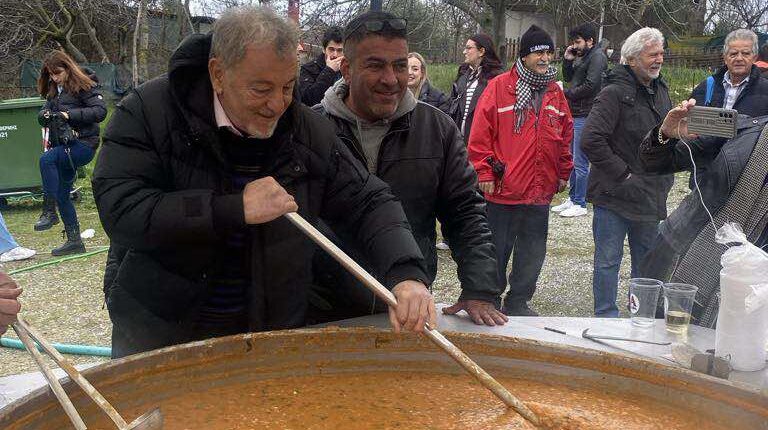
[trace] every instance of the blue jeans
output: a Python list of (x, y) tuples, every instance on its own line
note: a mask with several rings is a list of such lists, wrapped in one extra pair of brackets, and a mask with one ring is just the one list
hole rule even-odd
[(579, 117), (573, 119), (573, 138), (571, 147), (574, 166), (569, 179), (570, 185), (569, 195), (572, 202), (586, 208), (586, 198), (589, 170), (589, 161), (587, 157), (581, 149), (581, 138), (582, 130), (587, 118)]
[(658, 221), (646, 222), (632, 221), (612, 211), (599, 206), (595, 206), (593, 220), (593, 235), (595, 244), (593, 286), (595, 317), (619, 317), (619, 312), (616, 304), (619, 275), (619, 270), (623, 255), (624, 240), (628, 235), (631, 257), (631, 277), (638, 277), (640, 264), (650, 248), (657, 235), (658, 227)]
[(77, 217), (74, 205), (69, 196), (77, 174), (76, 169), (87, 164), (94, 158), (95, 150), (81, 141), (75, 141), (68, 145), (55, 147), (45, 152), (40, 158), (40, 168), (44, 192), (56, 199), (60, 215), (65, 226), (77, 225)]
[(0, 214), (0, 255), (15, 248), (19, 246), (9, 231), (6, 225), (1, 213)]

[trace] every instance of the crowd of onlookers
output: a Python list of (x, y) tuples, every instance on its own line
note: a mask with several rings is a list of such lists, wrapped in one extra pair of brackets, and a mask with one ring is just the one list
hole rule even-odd
[[(489, 37), (478, 33), (465, 41), (464, 58), (448, 96), (429, 83), (428, 64), (418, 52), (408, 54), (408, 87), (417, 99), (441, 110), (452, 118), (467, 144), (468, 158), (478, 174), (478, 187), (486, 199), (487, 217), (498, 264), (496, 282), (506, 294), (502, 309), (508, 315), (535, 315), (529, 307), (544, 260), (550, 210), (563, 217), (579, 217), (588, 214), (587, 201), (593, 204), (592, 230), (595, 244), (593, 281), (594, 311), (597, 316), (618, 317), (617, 290), (625, 238), (629, 241), (632, 277), (654, 272), (652, 262), (644, 272), (640, 265), (653, 248), (666, 245), (658, 225), (667, 218), (666, 199), (673, 181), (672, 172), (650, 172), (640, 146), (652, 130), (657, 130), (672, 107), (668, 87), (661, 74), (665, 50), (664, 36), (656, 29), (644, 28), (629, 36), (621, 48), (621, 64), (609, 70), (605, 47), (598, 43), (596, 29), (589, 23), (572, 28), (562, 59), (562, 75), (566, 85), (554, 82), (556, 71), (550, 66), (555, 48), (552, 38), (543, 30), (533, 25), (521, 38), (519, 58), (506, 73)], [(734, 109), (744, 116), (759, 117), (768, 114), (768, 44), (759, 49), (756, 34), (748, 30), (737, 30), (727, 35), (723, 48), (724, 66), (694, 88), (690, 97), (699, 105)], [(302, 100), (312, 106), (317, 87), (308, 72), (328, 59), (331, 51), (302, 69)], [(706, 169), (717, 154), (717, 147), (696, 165), (702, 184), (707, 185)], [(337, 34), (333, 47), (344, 47), (339, 28), (328, 31), (323, 47)], [(570, 192), (565, 200), (550, 208), (552, 196), (568, 187)], [(451, 242), (448, 237), (437, 244), (437, 249), (448, 250)], [(512, 269), (507, 275), (507, 263), (512, 255)], [(323, 87), (331, 87), (331, 79)]]
[[(419, 331), (436, 320), (430, 286), (437, 273), (437, 249), (451, 249), (462, 291), (456, 303), (442, 310), (449, 315), (465, 310), (476, 324), (503, 325), (509, 316), (537, 316), (530, 305), (545, 258), (550, 210), (564, 217), (586, 216), (591, 201), (594, 248), (593, 296), (595, 316), (617, 317), (619, 269), (628, 237), (633, 276), (699, 284), (693, 322), (708, 326), (718, 298), (715, 262), (721, 249), (709, 227), (710, 219), (740, 222), (755, 245), (768, 243), (768, 189), (764, 159), (768, 158), (768, 81), (761, 74), (756, 34), (744, 29), (728, 34), (723, 47), (724, 67), (694, 89), (690, 99), (673, 106), (663, 74), (664, 36), (655, 28), (640, 28), (621, 44), (621, 63), (611, 68), (590, 24), (572, 28), (562, 64), (563, 84), (553, 63), (556, 46), (550, 34), (534, 24), (521, 37), (518, 57), (506, 71), (489, 37), (479, 33), (469, 38), (450, 95), (431, 85), (424, 57), (408, 50), (407, 21), (387, 12), (369, 11), (324, 34), (322, 55), (298, 68), (296, 29), (267, 8), (245, 6), (226, 10), (209, 35), (191, 35), (175, 50), (167, 74), (144, 84), (121, 100), (105, 130), (92, 184), (100, 219), (112, 242), (103, 285), (111, 320), (114, 357), (183, 342), (248, 331), (275, 330), (388, 311), (393, 328)], [(93, 81), (66, 57), (53, 53), (45, 62), (39, 90), (47, 102), (40, 120), (58, 135), (40, 161), (47, 203), (35, 229), (49, 228), (63, 218), (67, 240), (53, 255), (84, 252), (76, 216), (68, 196), (75, 169), (94, 156), (105, 111)], [(390, 308), (282, 216), (291, 212), (299, 212), (393, 292), (399, 305)], [(738, 110), (737, 135), (731, 139), (688, 134), (687, 118), (694, 104)], [(693, 171), (692, 193), (669, 215), (665, 203), (676, 171)], [(11, 302), (0, 301), (0, 316), (15, 305), (16, 285), (4, 279)], [(569, 187), (568, 199), (552, 208), (553, 196)], [(445, 242), (436, 243), (438, 222)]]

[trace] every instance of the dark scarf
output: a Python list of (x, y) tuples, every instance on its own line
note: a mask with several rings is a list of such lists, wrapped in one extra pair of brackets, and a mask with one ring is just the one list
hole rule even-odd
[(545, 88), (549, 83), (553, 81), (557, 74), (556, 69), (550, 65), (546, 73), (542, 74), (537, 73), (525, 67), (521, 59), (517, 59), (516, 68), (519, 78), (516, 85), (516, 97), (515, 110), (516, 118), (515, 133), (519, 134), (525, 119), (525, 111), (532, 107), (533, 91)]

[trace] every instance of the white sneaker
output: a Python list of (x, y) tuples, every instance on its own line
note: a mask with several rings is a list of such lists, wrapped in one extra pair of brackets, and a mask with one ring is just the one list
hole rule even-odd
[(444, 250), (442, 251), (448, 250), (450, 249), (448, 244), (442, 241), (436, 244), (436, 248), (439, 250)]
[(563, 217), (576, 217), (585, 215), (588, 213), (587, 208), (577, 205), (573, 205), (573, 206), (559, 213), (559, 215)]
[(568, 198), (562, 203), (558, 205), (551, 208), (551, 211), (558, 213), (559, 213), (570, 208), (574, 206), (574, 203)]
[(0, 262), (9, 262), (13, 261), (24, 260), (32, 257), (36, 254), (35, 250), (24, 248), (19, 246), (8, 251), (0, 255)]

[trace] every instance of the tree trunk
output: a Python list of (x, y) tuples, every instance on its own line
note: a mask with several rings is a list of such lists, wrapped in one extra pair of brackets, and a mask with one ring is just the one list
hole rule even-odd
[(56, 39), (63, 47), (72, 58), (78, 63), (85, 63), (88, 61), (84, 54), (72, 43), (69, 37), (69, 33), (60, 39)]
[(184, 36), (185, 38), (187, 34), (193, 34), (195, 31), (193, 24), (191, 20), (191, 14), (189, 8), (190, 0), (180, 0), (179, 3), (181, 10), (181, 14), (178, 15), (183, 15), (183, 19), (179, 26), (179, 41), (183, 40)]
[[(498, 0), (494, 2), (491, 32), (492, 38), (498, 54), (502, 50), (502, 46), (506, 41), (506, 12), (507, 0)], [(506, 60), (502, 59), (502, 63)], [(506, 52), (506, 47), (503, 51)]]
[(93, 45), (96, 49), (102, 63), (110, 63), (109, 57), (100, 41), (97, 36), (95, 28), (91, 25), (84, 12), (80, 14), (81, 21), (86, 30), (90, 40)]
[(134, 88), (138, 86), (141, 79), (147, 76), (140, 76), (140, 73), (145, 70), (145, 66), (140, 66), (139, 62), (140, 62), (142, 58), (146, 59), (146, 52), (140, 53), (141, 48), (140, 46), (143, 42), (143, 27), (146, 20), (146, 0), (140, 0), (134, 30), (133, 44), (132, 61), (132, 79)]

